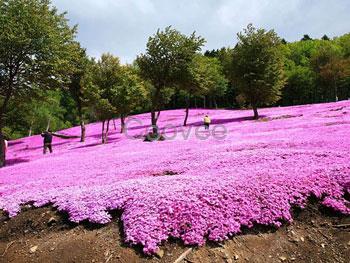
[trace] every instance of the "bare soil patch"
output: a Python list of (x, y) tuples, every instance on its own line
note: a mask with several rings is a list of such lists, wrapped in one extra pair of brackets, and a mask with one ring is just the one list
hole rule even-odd
[[(127, 263), (136, 262), (174, 262), (185, 252), (190, 248), (175, 240), (171, 240), (162, 245), (159, 256), (149, 257), (144, 256), (140, 247), (131, 247), (123, 242), (123, 236), (122, 225), (118, 219), (120, 215), (116, 214), (113, 222), (104, 226), (88, 224), (73, 224), (69, 222), (66, 215), (57, 211), (51, 207), (40, 208), (36, 209), (25, 207), (17, 217), (10, 219), (3, 213), (0, 219), (0, 262), (90, 262), (123, 262)], [(252, 229), (245, 229), (241, 235), (235, 236), (223, 243), (209, 243), (203, 247), (195, 247), (181, 262), (207, 263), (220, 262), (348, 262), (350, 255), (350, 217), (343, 216), (324, 209), (317, 204), (310, 204), (306, 210), (295, 210), (293, 224), (286, 224), (279, 229), (262, 226), (257, 226)]]

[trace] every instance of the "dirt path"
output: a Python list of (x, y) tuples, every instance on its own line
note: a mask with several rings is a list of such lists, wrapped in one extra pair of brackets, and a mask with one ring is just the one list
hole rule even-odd
[[(9, 220), (3, 215), (0, 219), (0, 262), (58, 262), (62, 263), (69, 262), (101, 262), (105, 263), (120, 262), (130, 263), (135, 262), (174, 262), (183, 253), (189, 249), (176, 241), (170, 241), (163, 245), (159, 257), (147, 257), (143, 256), (139, 247), (130, 247), (122, 243), (121, 227), (117, 220), (105, 226), (94, 226), (87, 224), (74, 225), (68, 222), (65, 216), (49, 207), (37, 209), (25, 208), (23, 212), (13, 219)], [(240, 262), (349, 262), (350, 254), (350, 218), (337, 215), (332, 215), (326, 211), (320, 212), (318, 205), (310, 205), (309, 208), (295, 215), (295, 221), (290, 225), (285, 225), (277, 230), (265, 227), (256, 227), (252, 230), (245, 230), (243, 235), (236, 236), (222, 244), (209, 244), (204, 247), (193, 249), (182, 262), (204, 263), (221, 262), (233, 263)]]

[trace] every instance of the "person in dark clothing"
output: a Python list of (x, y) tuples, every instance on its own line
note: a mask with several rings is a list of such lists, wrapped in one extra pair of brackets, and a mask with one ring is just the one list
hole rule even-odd
[(52, 149), (52, 136), (53, 138), (51, 131), (49, 130), (47, 131), (42, 133), (41, 135), (44, 139), (44, 144), (43, 153), (46, 154), (47, 152), (47, 148), (51, 153), (53, 152)]

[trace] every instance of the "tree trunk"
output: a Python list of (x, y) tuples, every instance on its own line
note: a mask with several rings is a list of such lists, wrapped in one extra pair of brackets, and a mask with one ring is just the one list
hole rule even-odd
[(6, 164), (6, 157), (5, 146), (4, 135), (3, 137), (1, 126), (0, 129), (0, 168), (5, 166)]
[(114, 130), (116, 130), (116, 126), (115, 119), (113, 119)]
[(190, 99), (188, 98), (187, 97), (186, 106), (186, 111), (184, 123), (184, 126), (187, 126), (187, 122), (189, 114), (190, 103)]
[(109, 142), (108, 141), (108, 135), (109, 131), (110, 119), (108, 119), (107, 124), (105, 136), (105, 143)]
[(175, 109), (177, 105), (177, 94), (178, 96), (177, 92), (178, 91), (176, 91), (173, 98), (172, 102), (173, 106), (172, 104), (173, 109)]
[(82, 119), (80, 124), (81, 128), (81, 138), (80, 142), (85, 142), (86, 130), (85, 124), (83, 120)]
[[(5, 124), (4, 121), (4, 116), (7, 110), (7, 107), (13, 92), (13, 80), (16, 74), (12, 72), (12, 68), (10, 71), (9, 77), (10, 76), (8, 84), (7, 91), (0, 109), (0, 168), (5, 166), (6, 164), (6, 160), (5, 143), (5, 139), (3, 135), (2, 130)], [(19, 69), (17, 68), (16, 72)]]
[(197, 110), (197, 99), (198, 98), (194, 97), (194, 106)]
[(203, 108), (206, 108), (206, 97), (204, 95), (203, 104)]
[[(151, 122), (153, 134), (156, 136), (158, 135), (158, 129), (157, 122), (160, 115), (160, 95), (161, 89), (165, 86), (161, 84), (160, 84), (156, 87), (156, 91), (154, 96), (152, 100), (151, 115)], [(156, 117), (156, 111), (158, 108), (158, 113)]]
[(156, 118), (157, 122), (160, 116), (161, 112), (161, 111), (159, 110), (157, 114)]
[(189, 107), (187, 107), (185, 112), (187, 113), (185, 115), (184, 126), (187, 126), (187, 122), (189, 113)]
[(213, 106), (213, 102), (212, 104), (213, 101), (211, 96), (208, 97), (209, 102), (208, 100), (209, 104), (209, 108), (211, 108), (212, 110)]
[(125, 131), (125, 118), (122, 114), (121, 117), (121, 129), (120, 133), (124, 133)]
[(102, 121), (102, 144), (106, 143), (105, 142), (105, 134), (104, 130), (105, 126), (105, 121)]
[(213, 100), (215, 109), (218, 109), (216, 98), (214, 96)]
[(156, 135), (158, 134), (157, 120), (155, 111), (152, 108), (151, 115), (151, 122), (153, 134)]
[(32, 120), (29, 128), (28, 137), (32, 136), (32, 130), (33, 122)]
[(334, 78), (334, 82), (335, 96), (335, 102), (338, 102), (338, 92), (336, 78)]
[(256, 106), (253, 106), (254, 115), (254, 119), (256, 120), (260, 118), (259, 117), (258, 110)]
[(48, 131), (50, 128), (50, 117), (48, 120), (46, 131)]
[(8, 93), (4, 101), (3, 102), (2, 106), (0, 109), (0, 168), (5, 166), (6, 164), (6, 159), (5, 144), (5, 140), (2, 130), (4, 126), (4, 115), (6, 111), (10, 96), (12, 94)]

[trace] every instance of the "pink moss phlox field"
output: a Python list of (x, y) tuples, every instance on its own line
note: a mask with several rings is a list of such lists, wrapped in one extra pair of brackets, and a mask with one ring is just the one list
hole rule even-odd
[[(128, 134), (140, 139), (131, 139), (119, 133), (119, 121), (115, 131), (112, 123), (108, 144), (100, 145), (100, 123), (87, 125), (87, 141), (80, 144), (79, 139), (67, 140), (55, 138), (53, 155), (42, 155), (42, 137), (34, 136), (10, 142), (8, 157), (9, 166), (0, 170), (0, 208), (8, 212), (11, 217), (20, 212), (21, 205), (31, 203), (38, 207), (51, 204), (61, 211), (66, 211), (74, 222), (88, 221), (104, 224), (112, 220), (109, 212), (116, 209), (121, 211), (126, 240), (131, 244), (142, 244), (146, 254), (155, 252), (161, 243), (171, 237), (182, 239), (185, 244), (203, 245), (206, 240), (222, 241), (241, 231), (241, 227), (251, 227), (255, 224), (280, 226), (284, 222), (292, 222), (291, 207), (304, 207), (309, 197), (317, 197), (323, 205), (345, 214), (350, 214), (350, 206), (345, 196), (350, 194), (350, 101), (336, 103), (265, 109), (260, 110), (262, 120), (256, 121), (250, 119), (252, 111), (238, 111), (195, 109), (190, 111), (189, 126), (182, 131), (190, 136), (186, 141), (180, 131), (173, 140), (149, 143), (143, 142), (140, 138), (149, 122), (149, 113), (132, 117), (141, 120), (143, 124), (133, 121), (129, 127)], [(223, 141), (211, 137), (207, 140), (202, 140), (195, 136), (195, 128), (199, 127), (204, 114), (210, 114), (214, 124), (224, 124), (229, 133)], [(174, 125), (181, 129), (184, 116), (183, 109), (161, 112), (159, 126)], [(71, 135), (79, 135), (79, 126), (60, 132)], [(168, 134), (174, 134), (174, 129), (167, 129)]]

